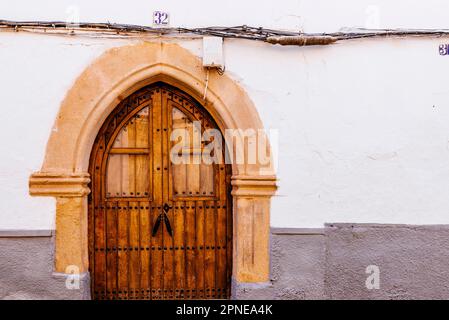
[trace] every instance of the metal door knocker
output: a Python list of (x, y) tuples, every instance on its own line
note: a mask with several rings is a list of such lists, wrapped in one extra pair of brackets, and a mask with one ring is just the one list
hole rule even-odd
[(164, 222), (164, 223), (168, 233), (171, 235), (169, 236), (173, 236), (173, 231), (168, 217), (166, 213), (167, 213), (170, 208), (171, 207), (167, 204), (164, 204), (163, 209), (164, 210), (160, 213), (155, 222), (152, 231), (152, 235), (153, 237), (156, 235), (160, 225), (163, 220)]

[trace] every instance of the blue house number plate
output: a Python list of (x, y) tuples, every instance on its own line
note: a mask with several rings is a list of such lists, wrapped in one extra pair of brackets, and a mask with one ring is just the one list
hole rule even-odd
[(156, 25), (169, 25), (169, 13), (161, 11), (155, 11), (153, 14), (153, 24)]
[(443, 56), (448, 55), (449, 55), (449, 44), (440, 44), (439, 47), (439, 54)]

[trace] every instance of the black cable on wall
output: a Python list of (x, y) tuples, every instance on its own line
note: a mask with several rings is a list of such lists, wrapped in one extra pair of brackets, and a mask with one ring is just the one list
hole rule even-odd
[(77, 36), (77, 32), (84, 33), (92, 33), (102, 35), (127, 37), (130, 36), (140, 36), (144, 35), (161, 36), (179, 35), (214, 36), (225, 38), (232, 38), (262, 41), (274, 44), (303, 46), (312, 45), (324, 45), (333, 43), (337, 41), (366, 38), (375, 38), (419, 36), (436, 37), (449, 36), (449, 30), (445, 29), (381, 29), (377, 30), (357, 29), (353, 32), (311, 33), (307, 33), (268, 29), (260, 27), (253, 27), (244, 25), (231, 27), (209, 27), (195, 28), (173, 27), (155, 27), (127, 24), (81, 22), (76, 24), (59, 21), (18, 21), (0, 20), (0, 30), (8, 30), (45, 33), (63, 33)]

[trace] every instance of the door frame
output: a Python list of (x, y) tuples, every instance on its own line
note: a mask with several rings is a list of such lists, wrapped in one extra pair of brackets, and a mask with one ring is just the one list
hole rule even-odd
[[(199, 58), (179, 45), (158, 40), (157, 42), (146, 42), (109, 49), (90, 64), (78, 78), (67, 94), (60, 107), (48, 142), (42, 167), (29, 178), (29, 191), (32, 196), (50, 196), (56, 199), (55, 273), (71, 273), (75, 270), (82, 274), (88, 273), (88, 241), (87, 222), (88, 212), (87, 201), (89, 177), (88, 170), (91, 149), (101, 125), (121, 100), (141, 88), (156, 82), (164, 82), (187, 93), (201, 103), (217, 123), (222, 133), (227, 129), (253, 130), (257, 131), (265, 129), (255, 107), (243, 89), (226, 74), (221, 75), (211, 72), (204, 100), (206, 72)], [(270, 221), (270, 202), (277, 189), (274, 157), (271, 148), (267, 146), (271, 161), (267, 164), (232, 164), (233, 228), (233, 264), (232, 273), (233, 285), (248, 283), (269, 283), (270, 266), (269, 243)]]
[[(201, 121), (201, 130), (218, 129), (215, 122), (200, 103), (180, 90), (165, 83), (159, 82), (141, 89), (129, 96), (118, 105), (103, 124), (97, 137), (91, 153), (89, 171), (91, 177), (88, 218), (91, 295), (94, 299), (152, 299), (229, 298), (231, 293), (232, 249), (232, 198), (230, 194), (230, 180), (232, 171), (229, 165), (222, 163), (212, 164), (212, 172), (209, 180), (214, 192), (189, 195), (175, 194), (173, 165), (163, 160), (164, 152), (169, 159), (172, 142), (170, 138), (173, 128), (173, 110), (178, 110), (193, 126), (193, 121)], [(119, 135), (136, 118), (134, 117), (146, 108), (147, 125), (144, 130), (148, 145), (139, 148), (146, 149), (146, 153), (139, 153), (147, 158), (146, 168), (149, 172), (146, 193), (136, 187), (134, 193), (107, 193), (109, 175), (120, 175), (120, 171), (109, 172), (107, 168), (114, 145)], [(183, 229), (189, 224), (194, 227), (194, 241), (181, 231), (177, 234), (176, 225), (179, 221), (176, 216), (183, 217), (190, 214), (189, 206), (193, 210), (195, 220), (183, 218)], [(170, 237), (166, 230), (167, 226), (162, 222), (156, 235), (151, 233), (157, 216), (161, 209), (166, 213), (174, 232)], [(196, 267), (200, 265), (204, 268), (175, 276), (175, 260), (188, 269), (188, 262), (193, 258)], [(138, 245), (139, 249), (138, 263), (132, 266), (132, 253), (119, 250)], [(130, 269), (144, 267), (146, 275), (141, 279), (139, 275), (134, 283), (129, 273)], [(133, 214), (137, 219), (139, 227), (135, 231), (138, 235), (132, 244), (130, 218)], [(161, 184), (156, 191), (154, 182), (156, 168), (163, 165)], [(212, 266), (213, 278), (207, 276), (211, 270), (202, 259), (208, 256), (207, 251), (215, 257)], [(200, 214), (205, 224), (201, 234), (203, 240), (198, 241), (197, 219)], [(119, 222), (122, 226), (125, 220), (128, 240), (125, 244), (119, 234)], [(187, 249), (192, 245), (205, 250), (196, 250), (194, 258), (183, 249), (183, 243)], [(125, 261), (129, 269), (125, 278), (122, 269), (119, 276), (119, 261)], [(159, 108), (159, 115), (163, 119), (158, 124), (155, 118), (154, 108)], [(160, 267), (170, 271), (169, 276), (156, 272)], [(186, 260), (181, 259), (174, 249), (179, 246)], [(210, 208), (217, 208), (214, 219), (207, 218), (211, 212)], [(216, 246), (210, 247), (205, 240), (211, 241), (211, 235)], [(176, 287), (192, 293), (175, 292)], [(166, 257), (171, 260), (168, 267), (163, 261)], [(203, 283), (196, 281), (202, 271)], [(188, 283), (194, 273), (195, 285)], [(163, 293), (159, 293), (162, 278), (164, 288)], [(214, 230), (221, 224), (221, 234)], [(152, 145), (157, 141), (162, 141), (159, 147)], [(214, 224), (211, 229), (207, 227), (207, 221)], [(225, 159), (225, 147), (220, 152)], [(114, 154), (130, 155), (126, 151)], [(163, 246), (165, 251), (154, 250)], [(213, 230), (213, 237), (206, 229)], [(135, 139), (138, 133), (132, 129)], [(144, 282), (146, 291), (141, 291)], [(112, 227), (111, 233), (105, 231)], [(108, 270), (111, 264), (113, 271)], [(170, 210), (164, 209), (166, 205)], [(146, 230), (143, 235), (141, 230)]]

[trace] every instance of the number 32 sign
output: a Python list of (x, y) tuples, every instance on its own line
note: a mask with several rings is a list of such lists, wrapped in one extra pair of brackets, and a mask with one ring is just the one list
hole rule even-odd
[(153, 13), (153, 24), (156, 25), (169, 25), (169, 13), (161, 11), (156, 11), (154, 12)]

